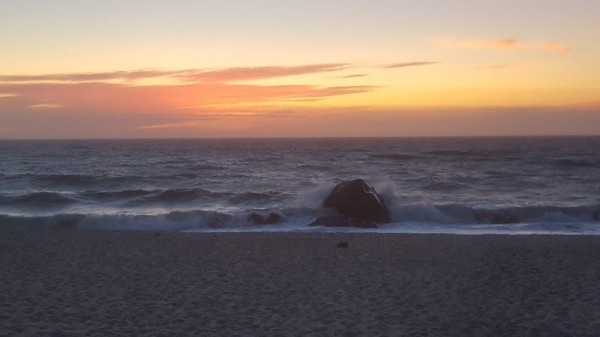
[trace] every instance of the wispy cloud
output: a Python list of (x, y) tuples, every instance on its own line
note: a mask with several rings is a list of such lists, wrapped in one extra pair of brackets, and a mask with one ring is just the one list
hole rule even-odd
[(23, 75), (0, 75), (0, 82), (18, 83), (25, 82), (55, 82), (62, 83), (101, 82), (128, 82), (159, 78), (174, 79), (184, 83), (197, 83), (218, 82), (222, 83), (244, 81), (302, 75), (340, 71), (348, 68), (352, 65), (342, 63), (318, 64), (295, 66), (244, 67), (208, 70), (198, 69), (174, 70), (141, 70), (108, 72), (86, 73), (58, 74)]
[(523, 44), (519, 41), (513, 38), (491, 39), (469, 39), (447, 38), (439, 38), (432, 41), (437, 45), (444, 48), (471, 49), (513, 49), (522, 48)]
[(441, 62), (433, 61), (418, 61), (414, 62), (410, 62), (396, 63), (384, 65), (383, 64), (382, 68), (392, 69), (396, 68), (413, 67), (418, 66), (433, 65), (438, 64)]
[(566, 56), (567, 55), (571, 52), (571, 48), (565, 45), (560, 44), (552, 42), (545, 42), (540, 44), (540, 48), (544, 50), (554, 52), (558, 52)]
[(350, 75), (335, 76), (334, 78), (344, 79), (359, 78), (369, 76), (366, 74), (348, 74)]
[(316, 88), (310, 91), (305, 92), (297, 96), (291, 98), (314, 98), (335, 96), (352, 94), (363, 93), (371, 91), (377, 88), (373, 86), (343, 86), (337, 87)]
[(507, 50), (524, 49), (536, 49), (544, 51), (557, 52), (566, 56), (571, 52), (571, 48), (568, 46), (563, 44), (552, 42), (535, 43), (525, 42), (513, 38), (493, 39), (463, 39), (457, 38), (445, 37), (432, 40), (437, 47), (456, 49), (503, 49)]
[(174, 123), (160, 124), (146, 125), (138, 127), (137, 129), (142, 130), (164, 129), (183, 128), (197, 127), (201, 125), (201, 123), (193, 121), (189, 121), (187, 122)]
[(63, 106), (59, 104), (47, 103), (41, 103), (37, 104), (33, 104), (25, 107), (28, 109), (40, 110), (55, 109), (62, 107)]
[(263, 79), (283, 77), (339, 71), (347, 68), (351, 65), (342, 63), (336, 63), (334, 64), (320, 64), (297, 66), (291, 66), (285, 67), (281, 66), (259, 67), (243, 67), (209, 71), (193, 71), (177, 74), (176, 77), (183, 80), (191, 82), (224, 82), (243, 81)]
[(86, 73), (52, 74), (26, 75), (0, 75), (0, 82), (82, 82), (122, 81), (127, 81), (144, 79), (162, 77), (167, 77), (175, 75), (186, 71), (169, 71), (147, 70), (137, 70), (133, 71), (122, 71), (108, 72)]

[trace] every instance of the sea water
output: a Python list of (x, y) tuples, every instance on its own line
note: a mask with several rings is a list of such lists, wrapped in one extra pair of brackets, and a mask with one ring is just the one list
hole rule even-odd
[[(600, 234), (600, 137), (521, 137), (493, 138), (270, 139), (156, 140), (56, 140), (0, 141), (0, 226), (6, 228), (69, 228), (131, 230), (209, 231), (352, 231), (450, 233), (531, 233)], [(317, 217), (336, 213), (322, 207), (322, 202), (337, 182), (363, 177), (381, 195), (391, 215), (392, 223), (380, 225), (378, 229), (348, 229), (307, 227)], [(261, 214), (278, 213), (284, 219), (280, 224), (257, 226), (247, 219), (253, 211)], [(491, 214), (510, 214), (513, 223), (494, 223)]]

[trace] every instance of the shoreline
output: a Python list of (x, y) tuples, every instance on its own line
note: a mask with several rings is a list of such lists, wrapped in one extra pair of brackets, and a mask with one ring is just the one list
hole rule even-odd
[[(600, 329), (600, 235), (499, 235), (356, 233), (193, 233), (77, 230), (66, 231), (1, 232), (0, 239), (0, 322), (0, 336), (70, 335), (188, 335), (233, 336), (256, 335), (331, 335), (503, 336), (526, 335), (557, 336), (595, 336)], [(341, 241), (348, 242), (349, 248), (336, 248)]]

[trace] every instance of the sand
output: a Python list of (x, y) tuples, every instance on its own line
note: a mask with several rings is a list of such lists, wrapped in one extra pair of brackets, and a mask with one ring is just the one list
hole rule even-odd
[[(187, 234), (179, 233), (77, 231), (47, 232), (0, 232), (0, 336), (579, 336), (600, 336), (600, 237), (584, 236), (463, 236), (441, 235), (254, 233)], [(339, 241), (348, 241), (348, 249), (336, 248)]]

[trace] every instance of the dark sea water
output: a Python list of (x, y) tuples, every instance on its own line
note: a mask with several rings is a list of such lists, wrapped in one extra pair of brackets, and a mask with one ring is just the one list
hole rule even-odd
[[(546, 138), (434, 138), (342, 139), (172, 140), (0, 141), (0, 226), (14, 228), (65, 228), (192, 231), (349, 231), (341, 229), (306, 227), (317, 216), (332, 214), (332, 210), (321, 208), (321, 203), (337, 182), (349, 179), (364, 178), (382, 195), (391, 213), (392, 223), (383, 225), (377, 230), (352, 230), (361, 231), (394, 232), (600, 234), (600, 137), (550, 137)], [(283, 216), (284, 222), (277, 225), (254, 226), (246, 219), (251, 212), (267, 213), (276, 212)], [(494, 214), (508, 214), (519, 223), (502, 224), (495, 223)]]

